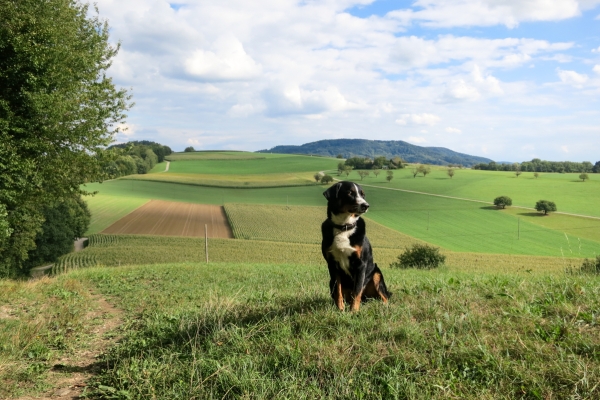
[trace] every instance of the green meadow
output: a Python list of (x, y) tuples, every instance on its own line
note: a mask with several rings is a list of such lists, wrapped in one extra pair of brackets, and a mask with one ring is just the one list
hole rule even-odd
[[(402, 189), (490, 202), (498, 195), (509, 195), (517, 205), (531, 206), (542, 197), (557, 202), (559, 210), (595, 215), (592, 200), (598, 193), (595, 179), (581, 184), (564, 175), (542, 174), (538, 180), (485, 171), (458, 170), (451, 181), (440, 168), (424, 178), (408, 178), (408, 170), (397, 170), (391, 183), (372, 175), (362, 181), (371, 207), (365, 217), (375, 256), (393, 295), (388, 306), (376, 301), (364, 303), (359, 313), (339, 312), (332, 303), (327, 288), (328, 276), (320, 250), (320, 222), (325, 219), (324, 185), (308, 184), (313, 173), (338, 166), (335, 159), (234, 152), (198, 152), (172, 154), (169, 173), (161, 163), (148, 175), (88, 184), (84, 189), (98, 193), (86, 199), (93, 216), (87, 249), (63, 256), (53, 267), (54, 276), (32, 281), (0, 281), (0, 398), (53, 397), (69, 382), (85, 377), (85, 383), (68, 386), (86, 398), (127, 399), (251, 399), (278, 398), (301, 399), (525, 399), (600, 398), (599, 276), (577, 273), (583, 258), (600, 254), (600, 220), (554, 213), (548, 216), (513, 207), (501, 211), (487, 204), (395, 190)], [(209, 263), (205, 262), (204, 238), (96, 234), (151, 199), (224, 205), (236, 239), (208, 239)], [(447, 263), (438, 270), (398, 270), (389, 267), (408, 245), (424, 241), (441, 247)], [(302, 186), (289, 184), (289, 176), (307, 182)]]

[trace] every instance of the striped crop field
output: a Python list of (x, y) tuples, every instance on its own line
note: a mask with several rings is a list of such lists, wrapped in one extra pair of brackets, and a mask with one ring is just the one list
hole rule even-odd
[[(235, 238), (244, 239), (299, 243), (306, 243), (321, 244), (321, 224), (326, 218), (326, 207), (262, 205), (238, 204), (227, 203), (224, 208), (233, 230)], [(367, 225), (367, 235), (373, 247), (402, 249), (416, 243), (422, 242), (378, 223), (365, 218)]]
[[(140, 235), (111, 235), (98, 234), (90, 236), (88, 247), (81, 252), (68, 254), (60, 258), (53, 269), (55, 273), (94, 266), (116, 266), (146, 264), (157, 264), (191, 262), (205, 262), (204, 239), (189, 237), (148, 236)], [(209, 243), (209, 262), (222, 262), (311, 265), (326, 268), (319, 244), (299, 243), (286, 243), (269, 241), (224, 239), (210, 238)], [(456, 271), (484, 273), (539, 274), (562, 274), (567, 268), (581, 265), (581, 259), (567, 258), (524, 256), (499, 254), (459, 253), (444, 250), (447, 268)], [(374, 247), (374, 260), (381, 268), (387, 268), (396, 260), (402, 249)]]
[(85, 200), (92, 214), (90, 225), (85, 235), (89, 235), (100, 232), (110, 225), (133, 211), (148, 201), (146, 198), (132, 197), (120, 195), (109, 195), (101, 193), (94, 196), (86, 196)]
[(207, 227), (209, 237), (229, 238), (233, 236), (222, 207), (214, 205), (208, 205), (157, 200), (152, 200), (105, 229), (101, 233), (114, 234), (137, 234), (177, 236), (205, 237), (205, 226)]

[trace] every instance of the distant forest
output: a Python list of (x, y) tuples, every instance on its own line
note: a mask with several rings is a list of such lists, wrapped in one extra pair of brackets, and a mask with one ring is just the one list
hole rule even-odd
[(345, 158), (360, 157), (374, 159), (378, 157), (384, 157), (389, 160), (398, 157), (407, 162), (440, 165), (459, 165), (470, 166), (481, 163), (490, 163), (491, 159), (460, 153), (441, 147), (426, 147), (418, 146), (402, 141), (390, 141), (355, 139), (335, 139), (331, 140), (324, 140), (308, 143), (298, 146), (278, 146), (268, 149), (258, 151), (265, 153), (304, 154)]
[(173, 152), (170, 147), (151, 141), (142, 140), (144, 141), (132, 141), (125, 143), (114, 145), (108, 148), (109, 152), (102, 164), (103, 170), (107, 177), (112, 179), (117, 177), (135, 174), (145, 174), (151, 170), (156, 164), (164, 161), (164, 157), (169, 155)]
[(547, 161), (536, 158), (530, 161), (526, 161), (521, 163), (497, 163), (493, 161), (488, 163), (483, 163), (477, 164), (472, 167), (473, 169), (497, 171), (511, 171), (534, 172), (574, 173), (600, 173), (600, 161), (596, 162), (595, 165), (587, 161), (581, 162), (559, 161), (561, 162), (551, 161)]

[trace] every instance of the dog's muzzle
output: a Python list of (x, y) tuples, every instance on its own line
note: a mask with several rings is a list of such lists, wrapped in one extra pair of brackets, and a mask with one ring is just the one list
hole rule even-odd
[(369, 204), (367, 203), (363, 203), (358, 206), (358, 211), (362, 213), (364, 213), (368, 210), (369, 206)]

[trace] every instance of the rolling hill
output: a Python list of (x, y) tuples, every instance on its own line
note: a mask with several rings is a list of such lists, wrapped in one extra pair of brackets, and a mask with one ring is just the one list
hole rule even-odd
[(299, 146), (293, 145), (284, 145), (258, 151), (262, 153), (307, 154), (335, 157), (340, 153), (345, 159), (354, 156), (366, 157), (385, 156), (389, 158), (398, 156), (408, 162), (433, 164), (437, 165), (460, 164), (468, 166), (483, 162), (488, 164), (491, 160), (486, 158), (460, 153), (441, 147), (426, 147), (418, 146), (402, 141), (389, 141), (358, 139), (333, 139), (331, 140), (323, 140), (304, 144)]

